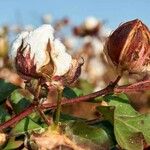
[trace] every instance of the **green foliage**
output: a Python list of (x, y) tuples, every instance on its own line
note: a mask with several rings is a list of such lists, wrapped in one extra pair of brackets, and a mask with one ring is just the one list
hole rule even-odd
[(94, 86), (86, 80), (80, 79), (80, 82), (79, 87), (82, 91), (84, 95), (88, 94), (92, 92), (93, 92), (94, 88)]
[(131, 150), (142, 150), (144, 147), (144, 142), (146, 142), (149, 146), (150, 144), (150, 125), (149, 127), (150, 119), (150, 114), (141, 114), (134, 110), (134, 109), (130, 104), (128, 98), (123, 94), (122, 94), (118, 96), (110, 95), (106, 97), (105, 97), (108, 102), (109, 100), (109, 106), (101, 106), (96, 109), (103, 114), (104, 119), (108, 120), (113, 124), (114, 128), (114, 133), (117, 141), (121, 148)]
[(69, 124), (66, 128), (66, 134), (74, 139), (76, 143), (80, 145), (84, 145), (89, 148), (92, 149), (99, 149), (101, 150), (106, 149), (110, 149), (115, 145), (113, 145), (114, 143), (112, 139), (104, 129), (99, 127), (93, 126), (88, 125), (82, 121), (82, 122), (76, 121), (78, 122), (73, 122)]
[(63, 91), (63, 97), (69, 98), (68, 99), (77, 97), (76, 93), (73, 91), (74, 90), (68, 87), (65, 87)]
[[(150, 125), (149, 127), (150, 119), (150, 114), (141, 114), (134, 109), (129, 102), (128, 97), (124, 94), (116, 95), (110, 94), (103, 97), (99, 97), (91, 102), (100, 102), (104, 99), (108, 104), (108, 106), (98, 106), (97, 109), (103, 116), (99, 122), (93, 123), (89, 125), (87, 120), (83, 118), (79, 118), (68, 114), (61, 114), (60, 119), (62, 123), (62, 132), (75, 142), (78, 145), (86, 149), (88, 148), (93, 149), (98, 149), (102, 150), (115, 148), (117, 143), (122, 149), (133, 150), (144, 150), (144, 144), (150, 145)], [(29, 92), (3, 80), (0, 80), (0, 103), (1, 101), (0, 110), (0, 124), (6, 121), (13, 116), (14, 113), (18, 114), (30, 105), (34, 99), (33, 95)], [(38, 113), (36, 111), (31, 114), (13, 126), (13, 127), (9, 132), (13, 137), (10, 138), (5, 145), (4, 150), (18, 149), (21, 146), (23, 146), (24, 138), (20, 139), (16, 139), (17, 136), (29, 134), (30, 135), (33, 131), (39, 133), (47, 128), (47, 126), (41, 119)], [(92, 91), (92, 86), (88, 82), (82, 81), (80, 86), (77, 88), (72, 88), (66, 87), (63, 92), (63, 96), (69, 99), (84, 95), (85, 94)], [(13, 112), (8, 111), (4, 100), (8, 97), (12, 107)], [(48, 117), (51, 114), (47, 114)]]
[(2, 123), (9, 119), (10, 119), (10, 115), (9, 114), (6, 110), (3, 105), (0, 105), (0, 123)]
[(61, 113), (60, 116), (60, 121), (62, 122), (66, 122), (67, 123), (71, 121), (81, 121), (85, 120), (85, 119), (77, 117), (67, 114)]
[(20, 148), (20, 147), (23, 143), (23, 141), (21, 140), (15, 140), (15, 138), (13, 137), (10, 139), (9, 140), (6, 146), (4, 146), (6, 147), (2, 149), (5, 150), (15, 150)]
[(14, 111), (15, 111), (16, 114), (21, 112), (22, 111), (31, 104), (31, 102), (33, 98), (33, 97), (29, 92), (28, 94), (25, 90), (19, 89), (17, 89), (11, 93), (10, 100), (11, 103)]
[(82, 96), (83, 94), (82, 90), (78, 88), (73, 88), (65, 87), (63, 91), (63, 96), (69, 99), (72, 98), (79, 97), (77, 96)]
[(43, 129), (42, 126), (41, 126), (35, 122), (29, 117), (27, 117), (25, 118), (18, 123), (17, 124), (12, 130), (12, 134), (16, 134), (14, 135), (19, 134), (23, 134), (27, 132), (37, 131), (38, 130), (39, 131)]
[[(11, 99), (9, 99), (13, 108), (13, 111), (16, 113), (14, 114), (19, 114), (21, 112), (30, 105), (33, 100), (33, 98), (34, 98), (32, 94), (27, 91), (23, 89), (17, 89), (11, 93), (10, 98)], [(40, 117), (38, 113), (34, 112), (28, 116), (30, 116), (30, 118), (32, 118), (36, 123), (40, 118)]]
[(0, 103), (4, 101), (14, 90), (18, 88), (18, 87), (2, 79), (0, 79)]

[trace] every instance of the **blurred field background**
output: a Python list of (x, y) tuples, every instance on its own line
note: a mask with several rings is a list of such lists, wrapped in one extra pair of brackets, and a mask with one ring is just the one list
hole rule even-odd
[[(74, 1), (68, 0), (6, 0), (0, 0), (0, 78), (3, 78), (13, 83), (18, 85), (23, 86), (23, 80), (13, 71), (8, 59), (8, 51), (11, 47), (11, 43), (15, 38), (17, 34), (24, 30), (30, 31), (42, 24), (52, 24), (56, 31), (56, 35), (65, 45), (69, 53), (71, 53), (75, 57), (83, 57), (85, 61), (80, 79), (76, 84), (85, 94), (104, 88), (109, 82), (115, 78), (116, 73), (106, 60), (103, 51), (105, 42), (113, 30), (114, 30), (122, 23), (136, 18), (141, 19), (149, 28), (150, 24), (150, 0), (128, 0), (124, 1), (116, 0), (78, 0)], [(141, 112), (150, 112), (150, 92), (146, 92), (142, 91), (144, 92), (128, 94), (135, 108)], [(82, 103), (77, 106), (66, 107), (63, 109), (67, 112), (68, 111), (75, 115), (86, 116), (90, 118), (96, 113), (89, 114), (88, 110), (94, 110), (95, 105), (88, 103)], [(138, 81), (140, 76), (131, 75), (129, 78), (126, 74), (121, 81), (120, 84), (125, 84)]]

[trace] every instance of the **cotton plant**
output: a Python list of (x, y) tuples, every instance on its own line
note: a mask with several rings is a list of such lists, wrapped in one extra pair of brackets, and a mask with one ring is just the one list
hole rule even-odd
[[(23, 32), (17, 36), (16, 40), (13, 42), (11, 50), (9, 52), (9, 56), (10, 60), (13, 65), (14, 69), (20, 74), (22, 78), (29, 82), (32, 78), (38, 80), (38, 84), (35, 90), (35, 93), (39, 92), (38, 89), (41, 86), (46, 85), (46, 86), (49, 90), (54, 87), (58, 90), (58, 95), (61, 95), (61, 93), (65, 86), (69, 85), (72, 83), (76, 81), (80, 74), (82, 63), (83, 62), (80, 62), (76, 59), (66, 52), (66, 49), (59, 39), (55, 38), (54, 34), (54, 30), (52, 26), (51, 25), (47, 25), (45, 24), (32, 31), (28, 32), (27, 31)], [(58, 108), (60, 109), (61, 99), (62, 98), (58, 96)], [(58, 117), (61, 110), (57, 110), (59, 111), (57, 115)], [(58, 120), (56, 121), (59, 121), (59, 117)]]
[[(25, 88), (21, 88), (10, 83), (0, 79), (0, 122), (0, 149), (29, 149), (46, 150), (62, 148), (62, 149), (85, 150), (114, 149), (141, 150), (150, 146), (150, 132), (149, 128), (150, 114), (141, 114), (132, 107), (128, 98), (124, 93), (144, 91), (150, 89), (150, 81), (145, 79), (142, 80), (135, 83), (119, 86), (118, 83), (124, 73), (134, 74), (135, 73), (139, 75), (144, 74), (149, 72), (150, 46), (150, 32), (146, 25), (137, 19), (125, 23), (118, 27), (108, 38), (104, 48), (108, 60), (119, 75), (103, 89), (84, 95), (81, 89), (64, 88), (69, 86), (76, 81), (80, 75), (83, 62), (82, 55), (80, 54), (81, 59), (74, 58), (68, 53), (66, 48), (59, 39), (54, 36), (55, 32), (51, 25), (44, 25), (32, 31), (25, 31), (18, 35), (16, 39), (13, 43), (9, 52), (10, 61), (13, 67), (20, 77), (24, 80)], [(93, 110), (97, 112), (94, 119), (90, 120), (85, 117), (81, 118), (78, 116), (75, 117), (70, 114), (60, 114), (60, 109), (62, 105), (70, 104), (71, 105), (87, 101), (91, 103), (92, 108), (86, 108), (88, 113), (92, 112)], [(91, 61), (91, 71), (94, 67), (97, 71), (93, 73), (100, 74), (99, 70), (102, 70), (101, 66), (97, 65), (97, 62)], [(45, 103), (48, 94), (51, 94), (57, 99), (57, 102)], [(95, 45), (91, 46), (94, 42), (90, 44), (90, 48), (98, 47), (98, 40)], [(94, 56), (91, 52), (90, 57), (94, 58), (98, 54), (96, 49)], [(101, 83), (101, 79), (96, 80), (97, 84)], [(51, 93), (55, 88), (56, 96)], [(78, 107), (77, 111), (81, 109), (83, 112), (82, 108)], [(91, 36), (96, 36), (95, 34)]]

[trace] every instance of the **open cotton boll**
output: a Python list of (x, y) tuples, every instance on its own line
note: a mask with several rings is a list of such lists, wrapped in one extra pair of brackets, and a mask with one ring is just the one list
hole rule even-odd
[(50, 39), (50, 42), (54, 40), (54, 35), (53, 37), (54, 31), (54, 29), (50, 26), (52, 25), (42, 25), (42, 26), (33, 31), (29, 32), (23, 32), (17, 37), (12, 46), (12, 48), (9, 53), (10, 60), (14, 61), (17, 55), (17, 52), (23, 41), (23, 45), (22, 49), (24, 49), (23, 54), (24, 58), (26, 56), (30, 49), (30, 54), (31, 60), (34, 56), (34, 64), (36, 64), (36, 71), (38, 71), (41, 67), (45, 65), (50, 61), (50, 57), (49, 56), (48, 51), (46, 51), (48, 42)]
[(51, 56), (55, 65), (55, 71), (54, 75), (62, 76), (63, 75), (69, 71), (71, 65), (72, 59), (72, 58), (66, 51), (66, 49), (64, 45), (57, 39), (55, 39), (54, 44), (54, 49), (52, 49), (51, 54)]
[[(53, 37), (54, 32), (53, 28), (49, 25), (42, 25), (42, 26), (33, 31), (28, 34), (28, 35), (24, 40), (25, 44), (23, 45), (29, 44), (31, 48), (31, 52), (30, 53), (32, 59), (34, 56), (34, 62), (36, 65), (36, 69), (37, 71), (43, 66), (47, 64), (50, 60), (49, 55), (47, 50), (46, 52), (47, 44), (48, 44), (48, 40), (53, 41), (54, 37), (54, 35)], [(28, 51), (27, 49), (24, 53), (25, 56)]]
[(86, 18), (86, 19), (84, 23), (85, 28), (88, 30), (92, 30), (92, 29), (97, 27), (99, 25), (99, 21), (94, 17), (90, 17)]
[[(70, 81), (69, 83), (71, 83), (77, 79), (80, 73), (80, 69), (82, 65), (77, 60), (72, 59), (71, 55), (68, 54), (65, 47), (59, 40), (54, 38), (54, 29), (49, 25), (42, 25), (42, 26), (30, 32), (24, 32), (20, 34), (14, 42), (12, 46), (12, 48), (9, 53), (10, 59), (13, 60), (13, 63), (17, 71), (22, 77), (26, 79), (29, 78), (42, 78), (46, 81), (53, 83), (55, 83), (55, 85), (60, 85), (58, 84), (64, 85), (68, 83), (68, 81)], [(76, 61), (75, 65), (74, 61)]]
[(22, 43), (22, 40), (30, 33), (26, 31), (24, 32), (23, 32), (17, 36), (17, 37), (14, 42), (13, 41), (12, 47), (8, 53), (10, 61), (11, 61), (14, 66), (15, 62), (15, 57), (16, 59), (18, 49)]

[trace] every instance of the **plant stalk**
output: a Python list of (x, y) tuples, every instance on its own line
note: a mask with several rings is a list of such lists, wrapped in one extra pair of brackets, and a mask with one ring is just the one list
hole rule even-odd
[(41, 88), (40, 81), (39, 79), (38, 84), (36, 90), (34, 101), (34, 102), (36, 106), (37, 107), (35, 107), (38, 112), (40, 116), (49, 127), (50, 123), (46, 116), (45, 115), (42, 109), (40, 108), (39, 103), (39, 99)]
[(58, 93), (57, 102), (57, 106), (55, 120), (55, 124), (58, 125), (60, 120), (61, 104), (62, 100), (62, 89), (58, 89)]

